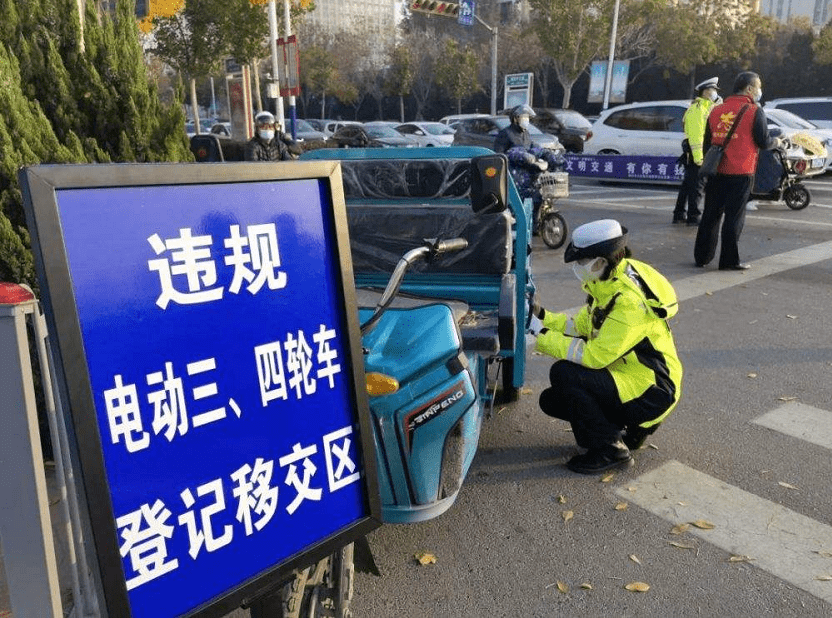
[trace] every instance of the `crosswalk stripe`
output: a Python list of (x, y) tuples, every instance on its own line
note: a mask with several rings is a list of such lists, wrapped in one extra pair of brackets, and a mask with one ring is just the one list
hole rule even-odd
[(689, 532), (733, 555), (748, 556), (751, 564), (827, 602), (832, 603), (832, 581), (824, 581), (825, 577), (832, 575), (832, 558), (827, 557), (832, 550), (832, 528), (793, 511), (693, 469), (677, 461), (672, 460), (616, 490), (616, 494), (675, 525), (703, 520), (713, 523), (714, 529), (701, 529), (691, 526)]
[(828, 449), (832, 450), (832, 412), (820, 409), (798, 402), (789, 402), (753, 420), (754, 423)]

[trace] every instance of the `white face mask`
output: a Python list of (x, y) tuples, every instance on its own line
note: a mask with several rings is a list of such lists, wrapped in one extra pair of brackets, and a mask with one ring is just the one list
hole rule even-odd
[(274, 131), (272, 130), (261, 130), (260, 129), (259, 134), (262, 140), (268, 141), (272, 140), (274, 137)]
[(715, 102), (718, 98), (718, 96), (717, 91), (712, 89), (709, 93), (708, 97), (710, 100)]
[(518, 123), (521, 128), (528, 128), (529, 124), (529, 117), (527, 116), (522, 116), (518, 118)]
[(583, 283), (588, 283), (597, 280), (603, 273), (607, 265), (607, 259), (598, 256), (597, 258), (576, 260), (572, 265), (573, 271), (576, 277)]

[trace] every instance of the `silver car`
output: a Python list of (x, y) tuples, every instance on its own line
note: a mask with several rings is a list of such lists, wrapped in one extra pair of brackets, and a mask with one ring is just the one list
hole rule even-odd
[[(481, 146), (486, 148), (493, 149), (495, 139), (499, 131), (510, 125), (509, 116), (497, 115), (495, 116), (486, 116), (464, 119), (454, 123), (450, 126), (457, 131), (454, 136), (453, 145), (466, 145)], [(545, 148), (558, 152), (563, 152), (564, 148), (557, 138), (553, 135), (541, 132), (538, 128), (531, 124), (527, 127), (533, 144)]]
[(438, 122), (431, 122), (416, 121), (408, 123), (400, 124), (395, 127), (397, 131), (415, 140), (420, 147), (450, 146), (453, 142), (455, 130), (444, 123)]

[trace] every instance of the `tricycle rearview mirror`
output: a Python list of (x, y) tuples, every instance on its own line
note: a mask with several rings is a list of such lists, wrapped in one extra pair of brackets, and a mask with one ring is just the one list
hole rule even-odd
[(471, 159), (471, 199), (473, 211), (478, 214), (500, 212), (506, 209), (508, 196), (508, 168), (506, 155), (500, 154), (492, 154), (475, 157)]

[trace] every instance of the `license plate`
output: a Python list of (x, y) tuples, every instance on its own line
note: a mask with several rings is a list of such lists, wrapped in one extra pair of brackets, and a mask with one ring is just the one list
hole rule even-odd
[(825, 165), (825, 159), (823, 158), (814, 158), (811, 162), (811, 168), (823, 168)]

